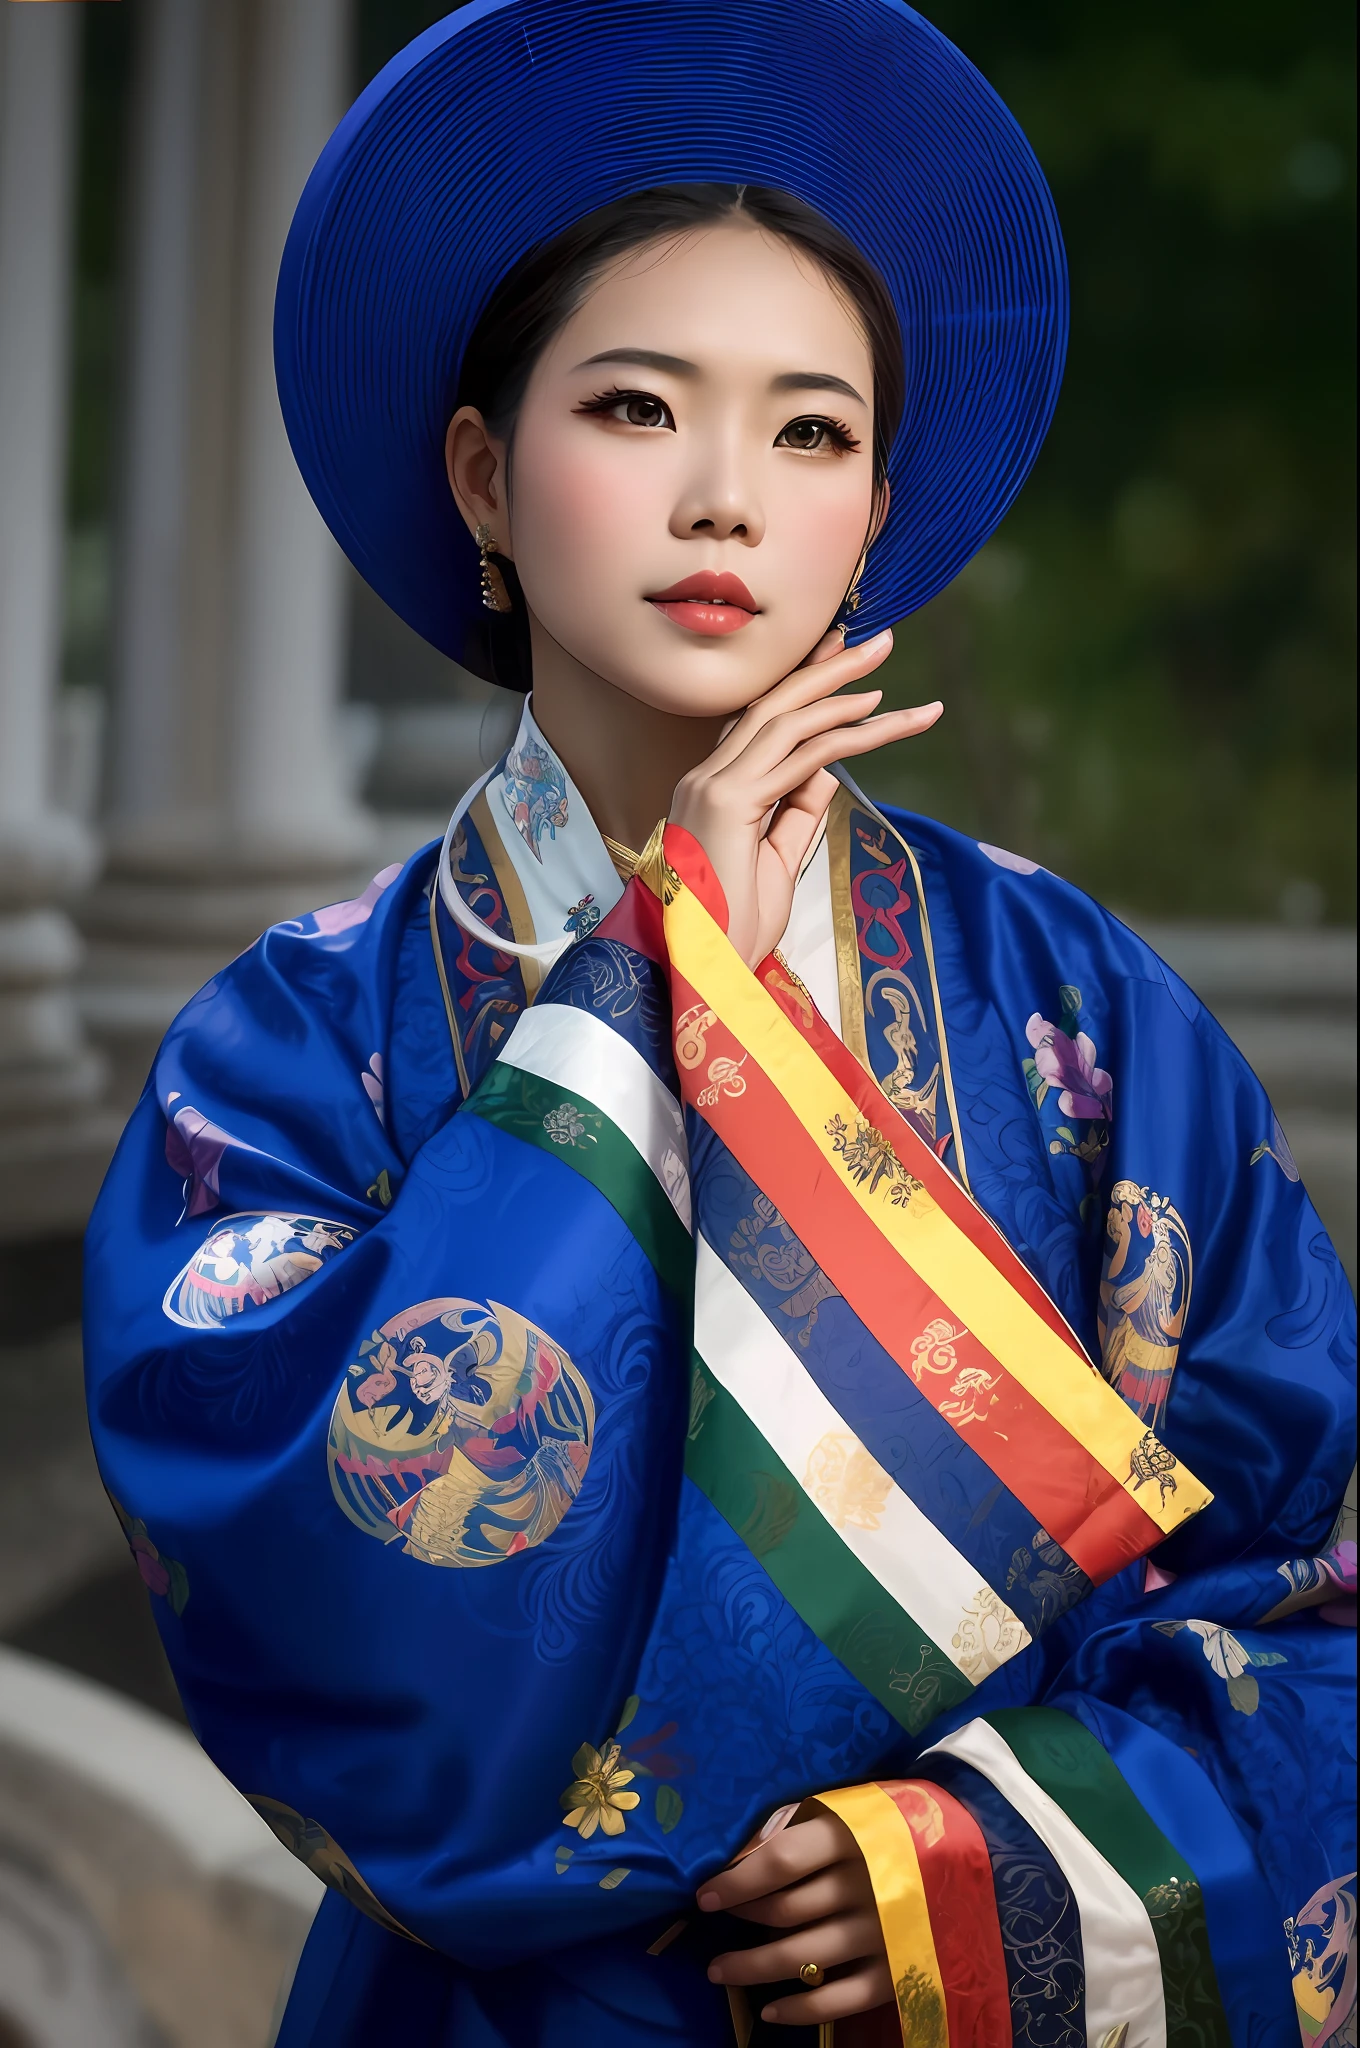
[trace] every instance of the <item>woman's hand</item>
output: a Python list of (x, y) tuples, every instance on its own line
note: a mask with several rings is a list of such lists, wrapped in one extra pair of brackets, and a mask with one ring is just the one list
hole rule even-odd
[(728, 938), (753, 968), (778, 944), (786, 929), (799, 870), (838, 786), (827, 765), (928, 729), (942, 712), (940, 703), (872, 716), (883, 695), (880, 689), (841, 698), (834, 693), (875, 670), (893, 647), (890, 631), (852, 649), (844, 648), (839, 630), (832, 630), (804, 664), (745, 710), (713, 752), (677, 784), (669, 816), (698, 839), (723, 889), (729, 911)]
[(894, 1991), (868, 1871), (849, 1827), (829, 1812), (790, 1826), (703, 1885), (696, 1896), (702, 1911), (726, 1910), (741, 1918), (782, 1931), (780, 1937), (759, 1946), (718, 1956), (708, 1970), (711, 1980), (725, 1985), (750, 1986), (797, 1978), (807, 1963), (840, 1973), (806, 1994), (778, 1999), (762, 2010), (762, 2019), (783, 2025), (815, 2025), (892, 2003)]

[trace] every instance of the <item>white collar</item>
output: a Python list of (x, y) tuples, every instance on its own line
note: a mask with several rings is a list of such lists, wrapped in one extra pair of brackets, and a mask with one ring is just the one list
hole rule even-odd
[(521, 886), (535, 941), (540, 944), (585, 936), (620, 899), (623, 887), (586, 803), (566, 769), (538, 728), (529, 698), (507, 756), (485, 786), (487, 813)]

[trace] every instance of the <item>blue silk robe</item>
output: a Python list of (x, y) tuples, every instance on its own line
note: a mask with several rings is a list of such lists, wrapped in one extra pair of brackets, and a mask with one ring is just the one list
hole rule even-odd
[[(923, 819), (846, 806), (800, 886), (786, 950), (820, 1007), (985, 1209), (1122, 1393), (1216, 1497), (1157, 1552), (1066, 1611), (968, 1701), (910, 1738), (787, 1605), (756, 1556), (681, 1471), (689, 1394), (687, 1320), (612, 1207), (564, 1165), (460, 1108), (528, 998), (646, 1010), (655, 992), (611, 984), (589, 936), (620, 891), (578, 794), (527, 716), (517, 743), (445, 852), (430, 846), (348, 903), (273, 928), (198, 995), (171, 1028), (89, 1229), (86, 1327), (90, 1410), (101, 1470), (153, 1587), (157, 1618), (194, 1733), (294, 1851), (330, 1882), (280, 2036), (283, 2045), (449, 2043), (481, 2048), (728, 2042), (727, 2003), (684, 1954), (647, 1948), (775, 1806), (830, 1786), (908, 1775), (920, 1750), (986, 1708), (1054, 1702), (1085, 1722), (1200, 1879), (1230, 2038), (1241, 2047), (1354, 2036), (1353, 1692), (1353, 1299), (1259, 1083), (1192, 991), (1116, 918), (1049, 872)], [(536, 1494), (530, 1535), (440, 1570), (417, 1532), (423, 1454), (377, 1473), (337, 1426), (342, 1390), (405, 1385), (415, 1420), (482, 1368), (493, 1327), (527, 1373), (547, 1332), (572, 1353), (537, 1416), (557, 1447), (560, 1484)], [(593, 1832), (564, 1818), (581, 1751), (615, 1734), (641, 1799)], [(466, 904), (500, 934), (576, 941), (547, 977), (462, 931), (432, 885), (441, 858)], [(1081, 2048), (1081, 2006), (1056, 1967), (1038, 1994), (1016, 1992), (1014, 2039)], [(519, 1471), (515, 1416), (469, 1442), (484, 1471)], [(460, 1340), (445, 1360), (408, 1333), (434, 1307)]]

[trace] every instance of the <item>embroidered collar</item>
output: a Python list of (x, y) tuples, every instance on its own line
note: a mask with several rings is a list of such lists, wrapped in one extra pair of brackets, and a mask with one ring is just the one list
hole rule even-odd
[(485, 815), (495, 839), (487, 850), (505, 880), (502, 858), (517, 882), (505, 891), (518, 936), (539, 943), (586, 936), (619, 900), (623, 887), (583, 797), (537, 725), (529, 699), (526, 703), (514, 740), (483, 792)]

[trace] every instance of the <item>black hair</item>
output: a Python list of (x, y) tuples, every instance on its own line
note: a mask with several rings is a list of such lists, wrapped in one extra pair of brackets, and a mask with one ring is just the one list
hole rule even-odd
[[(520, 259), (494, 289), (465, 351), (449, 416), (463, 405), (478, 409), (494, 433), (511, 440), (516, 415), (539, 356), (583, 302), (600, 273), (614, 261), (647, 244), (733, 218), (745, 219), (808, 255), (844, 297), (862, 325), (873, 362), (873, 454), (875, 486), (881, 485), (906, 396), (902, 338), (892, 298), (879, 272), (839, 229), (804, 201), (771, 187), (697, 182), (659, 187), (619, 199), (585, 216)], [(512, 564), (497, 558), (513, 601), (509, 614), (483, 613), (464, 656), (466, 666), (502, 686), (527, 692), (531, 681), (530, 642), (526, 608)]]

